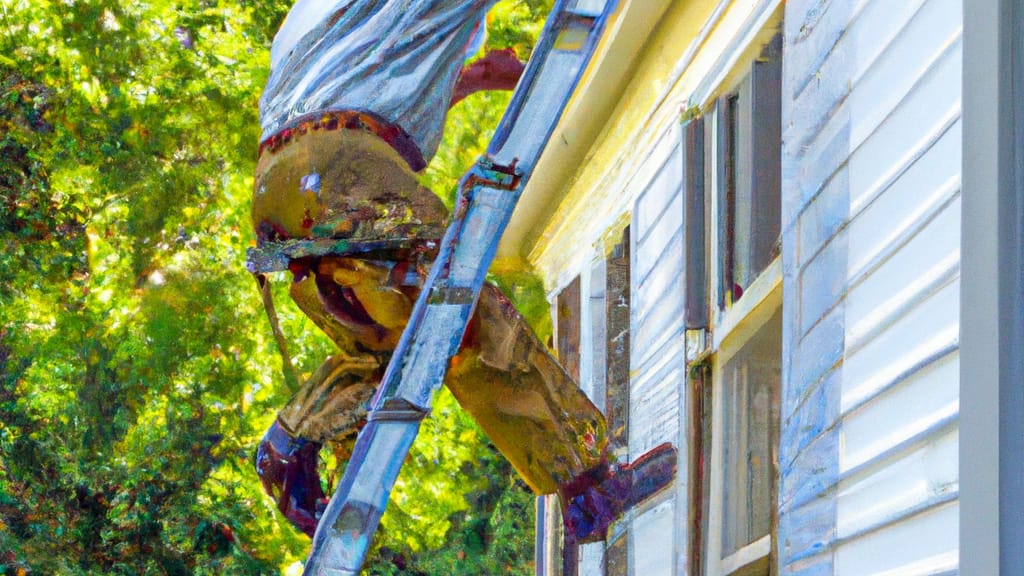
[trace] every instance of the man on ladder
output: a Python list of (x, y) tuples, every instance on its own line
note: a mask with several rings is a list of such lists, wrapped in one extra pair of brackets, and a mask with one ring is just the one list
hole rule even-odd
[[(463, 62), (481, 46), (486, 12), (497, 0), (298, 0), (275, 38), (271, 53), (271, 75), (259, 106), (263, 131), (251, 214), (260, 246), (285, 246), (293, 300), (338, 346), (337, 354), (327, 359), (284, 408), (259, 445), (256, 467), (265, 488), (292, 524), (312, 536), (326, 502), (317, 471), (319, 449), (330, 442), (344, 454), (366, 417), (366, 408), (408, 320), (448, 218), (444, 205), (415, 179), (436, 151), (448, 107), (473, 91), (513, 88), (524, 68), (510, 50), (495, 51), (463, 69)], [(452, 360), (445, 383), (536, 494), (559, 493), (568, 536), (578, 542), (597, 541), (624, 510), (668, 485), (675, 473), (676, 449), (662, 444), (627, 467), (609, 461), (604, 418), (531, 331), (517, 311), (495, 286), (484, 286), (458, 355)], [(313, 242), (318, 250), (288, 249)]]

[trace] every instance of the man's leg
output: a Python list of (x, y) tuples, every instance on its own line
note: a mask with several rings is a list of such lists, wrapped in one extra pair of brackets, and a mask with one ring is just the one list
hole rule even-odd
[(351, 336), (318, 308), (315, 279), (311, 275), (292, 285), (291, 294), (296, 303), (342, 347), (350, 350), (328, 358), (279, 412), (276, 421), (266, 433), (258, 448), (256, 466), (265, 490), (276, 500), (279, 509), (291, 523), (310, 536), (314, 533), (325, 496), (321, 487), (318, 467), (320, 449), (329, 441), (340, 459), (348, 459), (359, 428), (366, 418), (366, 406), (373, 394), (382, 374), (382, 368), (375, 356), (354, 352)]
[(677, 451), (669, 445), (660, 446), (629, 466), (619, 466), (608, 460), (605, 418), (536, 337), (508, 299), (495, 287), (486, 285), (482, 291), (475, 316), (467, 331), (463, 350), (454, 358), (446, 383), (462, 406), (477, 420), (493, 442), (537, 494), (559, 493), (567, 528), (579, 542), (603, 538), (608, 525), (626, 509), (666, 486), (674, 477)]

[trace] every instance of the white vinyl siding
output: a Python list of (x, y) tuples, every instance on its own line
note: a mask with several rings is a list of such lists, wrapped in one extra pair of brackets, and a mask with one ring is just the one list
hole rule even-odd
[[(677, 128), (665, 134), (642, 167), (637, 182), (644, 187), (636, 202), (632, 226), (631, 369), (629, 424), (629, 457), (635, 459), (663, 442), (677, 442), (680, 425), (680, 393), (685, 379), (682, 240), (683, 208), (680, 136)], [(668, 490), (656, 501), (643, 505), (629, 521), (631, 570), (632, 575), (670, 576), (676, 573), (676, 543), (686, 531), (684, 526), (675, 526), (675, 490)], [(680, 447), (680, 461), (685, 462), (684, 450)]]
[[(865, 1), (861, 2), (793, 2), (786, 7), (787, 44), (783, 111), (785, 131), (783, 209), (785, 291), (796, 316), (787, 319), (789, 370), (784, 376), (782, 482), (780, 541), (791, 543), (780, 546), (780, 574), (796, 573), (812, 565), (835, 575), (954, 573), (958, 567), (958, 514), (959, 310), (962, 29), (962, 0)], [(800, 535), (801, 526), (830, 519), (834, 528)]]

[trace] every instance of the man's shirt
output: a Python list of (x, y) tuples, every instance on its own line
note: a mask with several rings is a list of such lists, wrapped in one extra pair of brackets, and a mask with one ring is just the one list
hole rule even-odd
[(497, 0), (297, 0), (274, 40), (271, 52), (271, 73), (260, 101), (262, 140), (272, 136), (298, 117), (311, 113), (333, 110), (354, 110), (374, 113), (405, 130), (413, 139), (426, 161), (433, 157), (440, 142), (448, 105), (464, 60), (483, 32), (483, 19), (487, 11)]

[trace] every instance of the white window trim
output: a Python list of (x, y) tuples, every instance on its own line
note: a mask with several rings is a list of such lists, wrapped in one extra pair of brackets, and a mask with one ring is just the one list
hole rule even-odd
[[(1020, 103), (1024, 85), (1021, 68), (1020, 22), (1024, 9), (1022, 0), (975, 0), (964, 13), (963, 122), (963, 174), (961, 260), (959, 509), (960, 513), (960, 572), (967, 576), (1020, 574), (1024, 562), (1024, 549), (1020, 545), (1024, 525), (1018, 510), (1024, 487), (1020, 479), (1022, 432), (1024, 428), (1024, 414), (1017, 396), (1022, 368), (1022, 278), (1024, 272), (1019, 251), (1015, 257), (1008, 257), (1007, 251), (1019, 250), (1024, 234), (1021, 223), (1024, 197), (1020, 189), (1021, 162), (1020, 135), (1024, 130)], [(1009, 214), (1018, 218), (1016, 227), (1003, 219)]]
[(747, 318), (758, 309), (772, 293), (780, 288), (782, 283), (781, 262), (781, 257), (776, 257), (760, 275), (750, 285), (739, 300), (730, 307), (723, 311), (717, 310), (713, 333), (713, 350), (719, 350), (725, 341), (733, 337), (735, 333), (743, 332), (742, 325), (749, 323)]
[(712, 434), (708, 531), (706, 535), (705, 560), (708, 576), (725, 576), (745, 566), (770, 554), (773, 543), (771, 534), (761, 538), (726, 557), (722, 557), (722, 534), (724, 493), (724, 448), (722, 440), (725, 411), (725, 400), (722, 393), (723, 374), (722, 368), (772, 317), (782, 304), (781, 258), (777, 257), (761, 275), (751, 284), (750, 288), (736, 304), (722, 314), (728, 321), (724, 335), (719, 336), (717, 328), (713, 333), (714, 346), (712, 360)]
[[(703, 550), (705, 570), (708, 576), (725, 576), (769, 555), (774, 544), (771, 533), (726, 557), (722, 558), (722, 539), (724, 475), (724, 447), (721, 441), (723, 432), (724, 408), (722, 368), (760, 328), (764, 326), (782, 305), (782, 269), (781, 256), (777, 256), (757, 277), (745, 291), (742, 297), (723, 310), (719, 309), (717, 303), (721, 280), (717, 263), (720, 257), (718, 214), (721, 208), (718, 201), (718, 156), (713, 155), (705, 181), (710, 190), (707, 216), (709, 223), (707, 238), (709, 248), (708, 261), (708, 295), (711, 309), (710, 346), (707, 352), (712, 362), (711, 460), (710, 464), (708, 526)], [(705, 116), (705, 150), (717, 150), (718, 126), (719, 117), (716, 104)]]
[(771, 535), (767, 535), (746, 546), (729, 556), (721, 560), (722, 570), (724, 574), (731, 574), (752, 563), (769, 555), (771, 551), (772, 540)]

